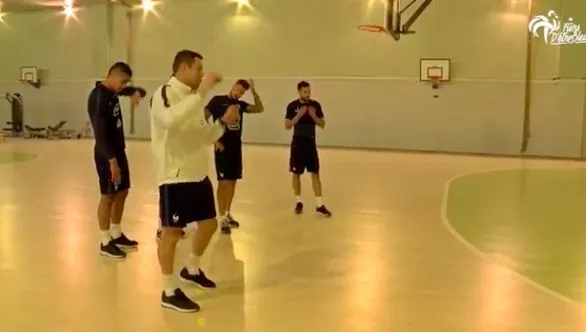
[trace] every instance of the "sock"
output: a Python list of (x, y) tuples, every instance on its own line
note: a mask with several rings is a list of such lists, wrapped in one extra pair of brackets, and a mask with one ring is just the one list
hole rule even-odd
[(106, 245), (111, 241), (111, 236), (109, 231), (107, 230), (105, 231), (101, 231), (101, 244), (105, 246)]
[(192, 253), (191, 253), (187, 261), (186, 266), (187, 270), (190, 275), (198, 275), (199, 273), (199, 267), (201, 256), (197, 256)]
[(302, 201), (301, 196), (296, 196), (296, 201), (297, 203), (301, 203)]
[(112, 237), (112, 238), (116, 239), (120, 237), (122, 235), (121, 226), (120, 224), (111, 224), (110, 227), (110, 233)]
[(174, 280), (173, 275), (163, 275), (164, 292), (166, 296), (173, 296), (174, 294), (175, 289), (177, 289), (177, 287)]
[(323, 204), (323, 203), (321, 195), (320, 197), (316, 197), (316, 203), (318, 208), (324, 205)]

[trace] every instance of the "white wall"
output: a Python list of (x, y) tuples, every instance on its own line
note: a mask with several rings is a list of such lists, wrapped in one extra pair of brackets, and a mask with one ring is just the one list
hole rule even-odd
[[(87, 96), (96, 81), (102, 77), (112, 61), (125, 60), (125, 49), (126, 37), (124, 31), (126, 22), (122, 8), (111, 6), (92, 6), (76, 12), (77, 19), (71, 18), (67, 20), (62, 14), (52, 11), (42, 11), (22, 13), (10, 13), (4, 17), (5, 24), (0, 24), (0, 59), (0, 92), (3, 96), (6, 91), (23, 93), (25, 108), (25, 124), (39, 127), (56, 124), (59, 120), (67, 120), (69, 128), (80, 129), (87, 120)], [(21, 66), (36, 66), (46, 70), (44, 84), (40, 89), (19, 83)], [(9, 104), (0, 99), (0, 124), (10, 120)], [(109, 43), (107, 29), (109, 10), (112, 11), (112, 21), (117, 32)]]
[[(235, 5), (226, 1), (177, 1), (165, 1), (157, 7), (158, 17), (135, 12), (131, 29), (133, 34), (131, 63), (136, 73), (135, 82), (151, 91), (168, 78), (174, 53), (185, 47), (204, 53), (206, 69), (221, 71), (229, 80), (216, 91), (223, 94), (235, 78), (254, 77), (267, 109), (266, 114), (249, 116), (246, 121), (244, 139), (249, 142), (287, 143), (290, 133), (283, 130), (284, 106), (296, 96), (295, 85), (301, 79), (308, 79), (313, 85), (314, 97), (322, 102), (329, 125), (320, 135), (319, 142), (324, 145), (507, 154), (520, 153), (525, 95), (525, 74), (527, 35), (527, 0), (477, 0), (473, 1), (435, 0), (415, 25), (416, 35), (404, 36), (399, 43), (388, 37), (359, 32), (354, 28), (361, 23), (381, 23), (382, 6), (375, 1), (359, 0), (313, 0), (279, 1), (251, 0), (255, 10), (235, 15)], [(45, 52), (31, 53), (26, 45), (13, 42), (16, 32), (30, 39), (39, 35), (28, 15), (7, 19), (14, 32), (12, 38), (0, 28), (0, 41), (11, 40), (18, 50), (10, 51), (9, 61), (0, 68), (0, 78), (11, 79), (22, 62), (20, 54), (32, 53), (28, 61), (50, 70), (52, 81), (40, 90), (26, 89), (27, 110), (26, 119), (44, 120), (65, 117), (75, 123), (84, 123), (86, 93), (93, 78), (101, 76), (110, 63), (126, 56), (127, 22), (121, 7), (117, 7), (112, 18), (116, 31), (110, 58), (105, 54), (107, 13), (105, 5), (82, 10), (78, 25), (85, 27), (62, 32), (62, 18), (46, 19), (47, 13), (37, 14), (44, 18), (42, 37)], [(582, 45), (560, 47), (546, 45), (536, 38), (532, 43), (531, 126), (530, 154), (577, 157), (582, 154), (586, 87), (578, 78), (586, 76)], [(435, 92), (427, 84), (419, 82), (419, 59), (423, 57), (447, 57), (452, 59), (452, 81)], [(564, 21), (569, 16), (586, 24), (586, 15), (579, 5), (567, 0), (536, 1), (535, 14), (544, 14), (550, 9), (556, 9)], [(148, 111), (144, 105), (136, 113), (136, 137), (148, 138)], [(61, 53), (68, 54), (65, 61), (57, 57)], [(74, 97), (66, 98), (74, 90)]]

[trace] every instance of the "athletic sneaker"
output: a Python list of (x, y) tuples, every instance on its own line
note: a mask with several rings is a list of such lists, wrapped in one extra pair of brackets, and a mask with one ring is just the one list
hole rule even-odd
[(221, 228), (221, 232), (224, 234), (231, 234), (231, 229), (229, 220), (224, 217), (223, 217), (220, 222)]
[(324, 206), (326, 205), (322, 205), (322, 206), (316, 208), (316, 212), (321, 215), (328, 217), (329, 217), (333, 214)]
[(234, 219), (230, 213), (227, 214), (228, 221), (228, 225), (232, 228), (239, 228), (240, 225), (239, 222)]
[(138, 246), (138, 242), (133, 240), (128, 239), (124, 233), (122, 233), (120, 237), (116, 238), (111, 241), (117, 246), (121, 248), (135, 248)]
[(167, 296), (163, 290), (161, 301), (161, 306), (165, 308), (172, 309), (184, 313), (190, 313), (199, 311), (200, 309), (199, 305), (190, 299), (179, 289), (175, 289), (173, 296)]
[(191, 283), (195, 283), (198, 286), (202, 288), (216, 288), (216, 284), (211, 280), (207, 278), (207, 277), (201, 269), (199, 269), (199, 274), (195, 275), (190, 275), (187, 269), (188, 268), (183, 268), (180, 272), (180, 279), (185, 282)]
[(299, 202), (297, 202), (295, 208), (295, 210), (294, 210), (296, 214), (301, 214), (303, 211), (303, 203)]
[(128, 255), (122, 250), (111, 240), (107, 245), (105, 245), (101, 244), (100, 249), (100, 254), (104, 256), (111, 257), (109, 258), (122, 259), (124, 258)]

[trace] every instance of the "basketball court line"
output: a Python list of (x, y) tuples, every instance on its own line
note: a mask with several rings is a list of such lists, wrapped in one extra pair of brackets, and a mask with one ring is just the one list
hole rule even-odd
[[(460, 178), (473, 175), (483, 175), (502, 172), (525, 170), (521, 168), (505, 168), (501, 169), (484, 171), (477, 171), (462, 173), (451, 177), (445, 182), (440, 215), (443, 226), (453, 237), (465, 247), (472, 252), (482, 260), (492, 263), (510, 273), (519, 277), (522, 281), (538, 290), (572, 306), (572, 307), (586, 312), (586, 304), (572, 299), (560, 293), (546, 287), (533, 280), (521, 273), (504, 265), (476, 247), (461, 235), (451, 224), (448, 217), (447, 212), (449, 197), (449, 192), (452, 182)], [(543, 168), (535, 168), (535, 170), (583, 169), (583, 167), (545, 167)]]

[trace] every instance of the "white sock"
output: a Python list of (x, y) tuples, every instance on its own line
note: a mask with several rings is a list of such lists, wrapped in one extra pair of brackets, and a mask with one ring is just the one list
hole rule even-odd
[(199, 268), (200, 264), (201, 256), (197, 256), (191, 253), (186, 263), (186, 267), (190, 275), (198, 275), (199, 273)]
[(301, 203), (302, 201), (301, 196), (296, 196), (296, 201), (297, 203)]
[(111, 224), (110, 227), (110, 233), (113, 239), (117, 239), (118, 238), (122, 235), (121, 226), (120, 224)]
[(316, 197), (316, 203), (318, 208), (324, 205), (323, 204), (323, 203), (321, 195), (320, 197)]
[(164, 291), (166, 296), (173, 296), (174, 294), (175, 289), (177, 289), (173, 275), (163, 275), (163, 283)]
[(101, 237), (101, 241), (102, 245), (106, 246), (112, 239), (110, 233), (111, 232), (107, 230), (105, 231), (100, 231)]

